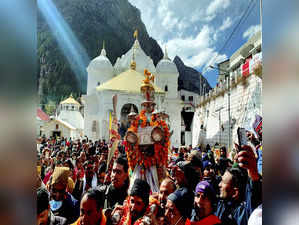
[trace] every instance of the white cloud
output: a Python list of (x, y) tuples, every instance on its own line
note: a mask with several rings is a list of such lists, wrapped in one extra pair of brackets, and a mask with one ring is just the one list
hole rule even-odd
[(245, 39), (249, 39), (251, 37), (257, 32), (261, 30), (261, 26), (259, 25), (253, 25), (249, 27), (243, 34), (243, 38)]
[(204, 70), (208, 69), (209, 65), (225, 60), (228, 57), (224, 54), (219, 54), (216, 49), (223, 44), (223, 38), (228, 30), (233, 24), (234, 20), (239, 16), (243, 9), (247, 5), (246, 1), (234, 0), (162, 0), (152, 0), (148, 1), (132, 0), (128, 1), (141, 11), (141, 16), (142, 20), (146, 26), (148, 33), (158, 42), (162, 49), (167, 45), (169, 57), (173, 59), (176, 55), (180, 56), (186, 65)]
[(210, 0), (201, 0), (200, 3), (196, 0), (162, 0), (164, 1), (156, 0), (147, 1), (133, 0), (129, 0), (130, 3), (138, 8), (141, 12), (141, 17), (150, 35), (157, 40), (166, 40), (170, 34), (174, 36), (178, 32), (182, 32), (186, 29), (190, 28), (200, 21), (205, 21), (203, 22), (211, 21), (212, 17), (206, 15), (206, 8), (205, 6), (209, 4)]
[(168, 51), (169, 57), (173, 59), (177, 54), (181, 58), (186, 65), (192, 67), (200, 67), (204, 68), (211, 63), (213, 58), (216, 58), (213, 61), (225, 59), (227, 55), (219, 55), (212, 46), (213, 46), (214, 42), (213, 37), (215, 33), (213, 29), (206, 25), (201, 30), (195, 37), (181, 38), (175, 38), (170, 40), (166, 42), (159, 42), (160, 45), (164, 47), (166, 44)]
[(216, 14), (219, 10), (224, 9), (226, 9), (230, 4), (230, 0), (215, 0), (211, 2), (206, 11), (207, 16), (208, 15), (212, 15)]
[(219, 29), (221, 30), (219, 31), (223, 31), (229, 28), (230, 26), (231, 28), (232, 22), (232, 21), (230, 17), (227, 17), (223, 22), (223, 23)]
[(216, 41), (218, 36), (218, 32), (215, 32), (213, 36), (213, 40)]

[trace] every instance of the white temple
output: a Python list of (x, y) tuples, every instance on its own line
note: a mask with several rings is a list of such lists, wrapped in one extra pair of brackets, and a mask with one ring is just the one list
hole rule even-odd
[(83, 137), (83, 132), (84, 120), (82, 115), (80, 111), (80, 103), (75, 100), (71, 94), (70, 97), (60, 102), (58, 110), (58, 116), (56, 117), (51, 118), (44, 126), (43, 130), (43, 134), (47, 137), (55, 136), (76, 139), (78, 139)]
[(142, 98), (140, 88), (141, 83), (144, 78), (144, 68), (155, 75), (155, 95), (156, 109), (163, 110), (169, 115), (169, 119), (170, 131), (174, 131), (171, 137), (171, 145), (178, 148), (181, 144), (181, 119), (182, 102), (178, 93), (178, 80), (179, 74), (176, 65), (168, 57), (166, 49), (163, 59), (155, 67), (151, 58), (145, 54), (141, 47), (137, 38), (130, 50), (119, 58), (117, 60), (114, 67), (106, 56), (106, 51), (104, 45), (100, 55), (91, 61), (87, 68), (88, 75), (87, 88), (87, 94), (83, 96), (84, 112), (84, 134), (93, 140), (102, 139), (109, 140), (109, 125), (111, 121), (111, 114), (113, 110), (112, 96), (118, 94), (118, 100), (116, 112), (120, 125), (120, 134), (124, 135), (128, 126), (127, 117), (130, 111), (132, 105), (136, 113), (140, 113)]

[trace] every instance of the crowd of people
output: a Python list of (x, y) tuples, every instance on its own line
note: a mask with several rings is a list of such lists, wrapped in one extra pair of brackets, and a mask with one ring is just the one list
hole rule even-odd
[(135, 179), (129, 190), (131, 172), (129, 168), (123, 141), (119, 143), (117, 157), (113, 160), (111, 169), (107, 164), (109, 148), (105, 140), (101, 140), (93, 142), (86, 137), (81, 140), (74, 140), (63, 138), (41, 138), (37, 147), (38, 163), (37, 204), (37, 225), (59, 225), (63, 224), (86, 225), (136, 225), (140, 224), (167, 225), (212, 225), (216, 224), (229, 225), (246, 225), (261, 224), (262, 202), (262, 173), (261, 152), (262, 140), (261, 131), (255, 134), (248, 132), (249, 144), (241, 146), (235, 145), (235, 154), (229, 154), (225, 146), (220, 146), (220, 158), (216, 155), (214, 149), (208, 145), (194, 148), (190, 147), (173, 148), (169, 150), (168, 164), (164, 178), (160, 180), (159, 193), (152, 192), (148, 183), (141, 179)]

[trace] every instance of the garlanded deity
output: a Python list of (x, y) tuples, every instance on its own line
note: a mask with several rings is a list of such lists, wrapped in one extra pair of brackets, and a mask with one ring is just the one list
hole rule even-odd
[(126, 141), (125, 145), (128, 158), (128, 161), (131, 173), (131, 184), (137, 178), (146, 180), (150, 186), (152, 192), (159, 192), (159, 182), (163, 177), (163, 172), (167, 165), (168, 151), (170, 144), (169, 140), (170, 136), (169, 129), (165, 121), (160, 113), (156, 113), (154, 98), (155, 90), (152, 84), (155, 77), (148, 70), (144, 70), (144, 74), (145, 78), (142, 83), (140, 89), (144, 100), (141, 105), (143, 107), (139, 115), (130, 115), (130, 122), (131, 126), (129, 127), (125, 137)]

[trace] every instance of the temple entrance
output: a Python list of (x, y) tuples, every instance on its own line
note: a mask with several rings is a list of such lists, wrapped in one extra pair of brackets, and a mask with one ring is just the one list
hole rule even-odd
[(53, 131), (52, 134), (52, 136), (58, 138), (56, 137), (61, 137), (61, 131)]
[(138, 109), (136, 105), (128, 103), (129, 104), (126, 104), (122, 107), (121, 112), (120, 119), (120, 123), (119, 134), (123, 137), (125, 136), (126, 132), (130, 125), (127, 117), (131, 110), (132, 105), (133, 106), (134, 112), (138, 114)]
[(192, 138), (191, 127), (193, 119), (194, 113), (195, 112), (186, 112), (184, 109), (181, 113), (181, 116), (183, 120), (185, 127), (184, 133), (183, 131), (181, 134), (181, 144), (184, 145), (188, 145), (192, 144)]

